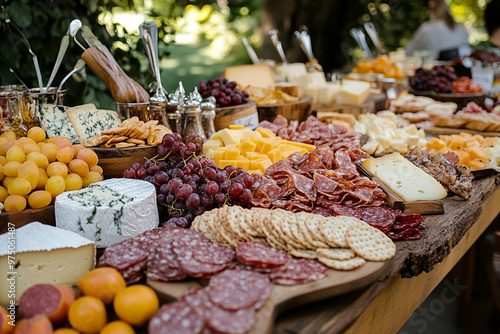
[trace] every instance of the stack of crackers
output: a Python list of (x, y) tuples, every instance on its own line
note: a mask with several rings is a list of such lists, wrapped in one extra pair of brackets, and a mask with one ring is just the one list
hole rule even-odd
[(140, 121), (137, 116), (123, 121), (118, 128), (113, 128), (106, 130), (95, 136), (90, 138), (85, 142), (85, 146), (99, 146), (109, 148), (113, 147), (120, 148), (124, 148), (137, 146), (141, 147), (148, 146), (153, 146), (160, 145), (165, 134), (172, 134), (172, 131), (167, 127), (163, 125), (158, 125), (158, 120), (153, 120), (146, 122)]
[(316, 259), (331, 268), (339, 270), (350, 270), (360, 267), (367, 261), (386, 261), (395, 255), (396, 247), (392, 240), (379, 230), (356, 218), (344, 216), (325, 217), (320, 215), (302, 212), (295, 213), (280, 209), (269, 210), (257, 208), (247, 209), (237, 206), (226, 206), (206, 212), (195, 218), (191, 228), (202, 232), (209, 240), (235, 248), (239, 243), (253, 241), (264, 243), (276, 248), (284, 250), (297, 257)]

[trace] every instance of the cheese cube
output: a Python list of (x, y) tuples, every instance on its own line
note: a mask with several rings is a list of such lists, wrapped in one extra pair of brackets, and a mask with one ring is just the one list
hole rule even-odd
[(250, 168), (250, 163), (249, 159), (246, 158), (242, 156), (240, 156), (236, 162), (235, 168), (236, 167), (240, 167), (246, 170), (249, 170)]
[(260, 153), (256, 152), (251, 152), (247, 153), (247, 158), (249, 158), (249, 160), (259, 160), (268, 158), (267, 154)]
[(337, 100), (338, 104), (359, 106), (363, 104), (366, 100), (370, 92), (370, 85), (368, 82), (352, 80), (343, 80)]
[(266, 154), (271, 150), (273, 149), (273, 144), (269, 142), (265, 142), (260, 150), (260, 153), (262, 153)]
[(288, 145), (297, 147), (304, 148), (308, 151), (311, 151), (317, 148), (315, 147), (317, 146), (309, 144), (305, 143), (297, 142), (287, 142)]
[(212, 139), (205, 141), (205, 143), (203, 144), (203, 148), (202, 150), (204, 155), (206, 155), (206, 152), (211, 149), (214, 150), (219, 147), (223, 147), (223, 143), (221, 139)]
[(220, 137), (222, 140), (225, 146), (229, 145), (230, 144), (235, 144), (235, 145), (240, 143), (241, 135), (241, 131), (237, 130), (224, 129), (218, 132), (220, 132)]
[(274, 163), (280, 160), (281, 160), (281, 152), (279, 148), (275, 148), (267, 152), (267, 154), (270, 160)]
[(265, 140), (261, 139), (255, 139), (254, 141), (256, 144), (255, 152), (260, 152), (262, 148), (266, 142)]
[(265, 138), (269, 138), (276, 137), (276, 134), (272, 131), (271, 130), (260, 127), (257, 127), (256, 130), (258, 132)]
[(447, 192), (439, 182), (406, 159), (399, 153), (393, 153), (380, 158), (373, 158), (364, 160), (363, 165), (370, 173), (379, 179), (396, 194), (406, 202), (410, 202), (420, 200), (436, 200), (441, 199), (447, 196)]
[[(7, 233), (0, 236), (0, 271), (1, 275), (0, 286), (0, 304), (6, 306), (10, 304), (9, 291), (11, 287), (11, 282), (15, 282), (15, 301), (18, 302), (23, 292), (35, 284), (63, 284), (76, 285), (78, 280), (95, 267), (95, 246), (93, 242), (73, 232), (36, 222), (15, 229), (15, 252), (11, 257), (15, 262), (11, 268), (8, 262), (9, 258), (8, 250), (9, 240), (12, 236)], [(8, 274), (15, 271), (16, 275)]]
[(240, 155), (240, 150), (236, 148), (230, 148), (226, 150), (226, 153), (225, 160), (237, 160)]
[(287, 64), (277, 65), (275, 69), (276, 73), (276, 77), (280, 79), (278, 80), (284, 81), (295, 82), (296, 78), (297, 78), (304, 74), (307, 74), (307, 70), (305, 64), (303, 63), (285, 63)]
[(269, 159), (264, 159), (260, 161), (259, 161), (254, 164), (255, 168), (259, 169), (264, 173), (267, 168), (273, 164), (271, 160)]
[(255, 152), (256, 144), (256, 143), (250, 140), (247, 140), (242, 143), (241, 142), (240, 149), (241, 155), (246, 156), (247, 153), (251, 152)]
[(217, 149), (214, 154), (214, 160), (216, 164), (219, 164), (220, 159), (221, 160), (225, 160), (226, 154), (226, 150), (225, 148), (221, 150), (219, 149)]
[(219, 166), (220, 168), (224, 168), (225, 166), (230, 165), (235, 166), (237, 162), (237, 160), (220, 160), (219, 162)]
[(229, 129), (236, 130), (238, 130), (245, 129), (245, 126), (243, 125), (232, 124), (234, 125), (229, 125)]

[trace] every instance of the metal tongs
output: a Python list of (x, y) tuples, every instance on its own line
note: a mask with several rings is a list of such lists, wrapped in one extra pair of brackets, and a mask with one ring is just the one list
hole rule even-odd
[(157, 45), (158, 37), (157, 25), (153, 22), (144, 22), (139, 27), (141, 39), (142, 39), (146, 50), (147, 55), (150, 61), (151, 68), (155, 77), (156, 85), (156, 90), (155, 95), (151, 98), (158, 102), (163, 102), (167, 100), (167, 94), (166, 90), (162, 86), (160, 73), (159, 66), (158, 49)]
[(269, 31), (269, 34), (271, 41), (276, 49), (281, 59), (283, 64), (288, 64), (282, 45), (281, 41), (279, 39), (278, 35), (279, 31), (276, 29), (272, 29), (274, 30)]
[(260, 61), (255, 51), (251, 45), (249, 43), (246, 37), (244, 35), (242, 38), (242, 41), (248, 54), (254, 65), (259, 65), (260, 63)]
[(366, 41), (365, 35), (361, 29), (359, 28), (353, 28), (349, 31), (351, 35), (364, 52), (368, 58), (373, 59), (373, 56), (370, 50)]
[(294, 33), (298, 41), (300, 46), (306, 55), (309, 61), (308, 68), (309, 72), (318, 71), (324, 71), (314, 55), (312, 51), (312, 45), (310, 36), (308, 30), (307, 26), (301, 26), (300, 31), (295, 31)]
[(387, 50), (383, 47), (377, 31), (373, 23), (371, 22), (365, 22), (364, 27), (369, 36), (377, 50), (379, 54), (387, 54)]

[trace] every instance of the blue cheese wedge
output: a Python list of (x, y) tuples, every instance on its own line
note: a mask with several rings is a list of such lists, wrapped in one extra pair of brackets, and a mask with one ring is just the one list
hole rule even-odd
[[(35, 284), (63, 284), (76, 285), (78, 280), (95, 267), (95, 243), (73, 232), (36, 222), (34, 222), (1, 235), (0, 236), (0, 304), (6, 306), (13, 300), (17, 303), (25, 290)], [(10, 285), (15, 281), (15, 288)], [(15, 251), (9, 253), (13, 246)]]
[(98, 247), (106, 247), (139, 234), (147, 230), (157, 227), (159, 223), (159, 219), (155, 187), (149, 182), (138, 180), (120, 178), (101, 181), (81, 190), (66, 192), (56, 197), (55, 210), (56, 226), (77, 233), (86, 238), (94, 241)]
[(79, 106), (66, 109), (66, 112), (77, 135), (80, 143), (85, 144), (86, 140), (99, 134), (103, 131), (113, 128), (117, 128), (121, 123), (121, 119), (116, 111), (108, 110), (99, 110), (92, 104), (87, 104)]
[(66, 112), (68, 107), (59, 105), (51, 104), (42, 104), (41, 108), (40, 108), (38, 117), (40, 126), (45, 130), (49, 138), (52, 137), (63, 136), (68, 138), (74, 143), (78, 143), (79, 141), (78, 137)]

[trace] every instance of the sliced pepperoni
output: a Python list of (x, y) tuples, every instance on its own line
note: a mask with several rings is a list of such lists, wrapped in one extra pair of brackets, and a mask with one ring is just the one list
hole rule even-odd
[(269, 277), (273, 283), (283, 285), (292, 285), (305, 283), (315, 281), (323, 278), (326, 276), (327, 268), (323, 265), (316, 261), (308, 259), (294, 259), (290, 263), (285, 271), (274, 273), (269, 274)]
[(255, 242), (239, 243), (236, 249), (236, 254), (238, 261), (245, 265), (247, 265), (259, 268), (269, 268), (280, 267), (287, 264), (291, 258), (289, 254), (284, 251)]
[(216, 265), (227, 264), (231, 262), (235, 258), (235, 254), (234, 250), (230, 247), (216, 243), (209, 244), (201, 244), (193, 250), (193, 257), (198, 261), (204, 263)]
[(173, 333), (180, 334), (186, 334), (201, 333), (203, 328), (203, 317), (195, 308), (184, 302), (179, 301), (175, 303), (163, 306), (153, 317), (150, 321), (148, 327), (148, 333), (153, 334)]

